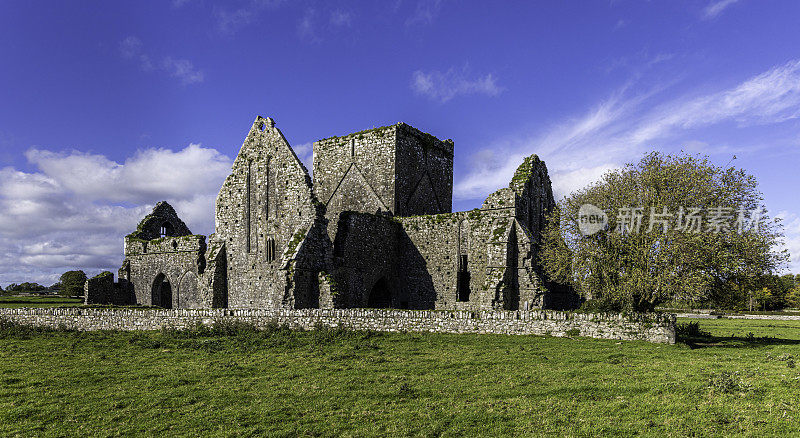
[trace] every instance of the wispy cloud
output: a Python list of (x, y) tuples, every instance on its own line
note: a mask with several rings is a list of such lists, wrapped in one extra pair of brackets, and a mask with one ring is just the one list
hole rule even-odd
[(460, 95), (482, 94), (489, 96), (496, 96), (502, 92), (503, 88), (497, 84), (496, 78), (491, 74), (470, 78), (466, 68), (459, 70), (452, 68), (445, 72), (433, 71), (426, 73), (418, 69), (412, 75), (411, 88), (415, 93), (444, 103)]
[(800, 273), (800, 216), (797, 214), (784, 211), (775, 216), (783, 220), (782, 222), (785, 235), (784, 242), (784, 248), (790, 253), (790, 259), (788, 263), (788, 272), (796, 273)]
[(120, 53), (124, 58), (138, 63), (139, 67), (146, 72), (161, 71), (177, 79), (184, 85), (198, 83), (204, 81), (204, 73), (194, 67), (193, 63), (186, 59), (180, 59), (169, 56), (165, 56), (156, 60), (143, 49), (143, 45), (140, 39), (133, 36), (129, 36), (120, 42), (119, 47)]
[(706, 6), (703, 11), (703, 17), (706, 19), (711, 19), (715, 18), (730, 6), (739, 1), (740, 0), (714, 0)]
[(220, 8), (216, 10), (217, 20), (217, 29), (223, 34), (232, 34), (236, 32), (240, 29), (254, 22), (266, 11), (280, 6), (287, 3), (287, 0), (249, 0), (243, 3), (239, 3), (239, 7), (234, 9)]
[(320, 38), (317, 36), (315, 23), (317, 12), (315, 9), (309, 8), (304, 13), (300, 20), (298, 22), (297, 28), (298, 36), (302, 39), (309, 42), (319, 42)]
[(418, 0), (413, 13), (406, 20), (406, 26), (423, 25), (431, 25), (439, 13), (445, 0)]
[[(800, 117), (800, 61), (796, 60), (773, 68), (728, 89), (694, 96), (680, 96), (655, 104), (656, 98), (665, 95), (664, 90), (657, 89), (647, 93), (632, 94), (629, 86), (624, 87), (583, 116), (564, 121), (538, 134), (499, 140), (475, 156), (468, 173), (458, 180), (454, 188), (454, 194), (457, 199), (479, 199), (507, 184), (523, 157), (532, 153), (538, 153), (547, 163), (556, 194), (562, 196), (595, 180), (605, 171), (618, 167), (648, 148), (652, 148), (655, 141), (663, 142), (681, 137), (679, 142), (693, 145), (684, 138), (698, 129), (721, 123), (733, 123), (740, 127), (775, 124)], [(728, 148), (728, 152), (736, 153), (744, 151)]]
[(330, 12), (330, 25), (337, 27), (350, 27), (352, 20), (353, 16), (351, 12), (338, 9)]

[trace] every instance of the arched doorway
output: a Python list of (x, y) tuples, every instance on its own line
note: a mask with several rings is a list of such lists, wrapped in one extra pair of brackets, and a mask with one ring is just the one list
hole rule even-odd
[(157, 275), (153, 283), (152, 290), (152, 305), (168, 309), (172, 307), (172, 288), (170, 283), (166, 276), (162, 273)]
[(392, 297), (388, 282), (384, 276), (375, 283), (370, 292), (368, 299), (368, 307), (373, 308), (392, 308)]

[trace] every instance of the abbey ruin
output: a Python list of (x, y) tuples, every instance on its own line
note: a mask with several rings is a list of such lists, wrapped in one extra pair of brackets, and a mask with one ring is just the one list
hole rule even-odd
[(86, 282), (86, 303), (155, 305), (166, 308), (298, 309), (309, 308), (379, 308), (457, 310), (520, 310), (570, 307), (575, 297), (545, 282), (535, 261), (546, 214), (555, 206), (546, 164), (534, 155), (524, 159), (508, 186), (490, 195), (479, 209), (452, 213), (454, 145), (402, 123), (314, 142), (313, 149), (313, 180), (271, 118), (257, 117), (218, 195), (215, 206), (215, 231), (211, 236), (193, 235), (169, 204), (161, 201), (139, 224), (136, 231), (125, 237), (124, 260), (115, 283), (112, 275), (101, 275)]

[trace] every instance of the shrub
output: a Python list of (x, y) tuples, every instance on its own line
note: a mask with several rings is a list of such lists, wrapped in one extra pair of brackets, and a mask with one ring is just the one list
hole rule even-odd
[(724, 371), (717, 373), (713, 373), (708, 380), (707, 386), (713, 393), (733, 393), (745, 391), (749, 389), (750, 385), (743, 380), (740, 372), (736, 371), (732, 372), (728, 371)]
[(676, 324), (676, 336), (683, 338), (708, 337), (712, 336), (710, 333), (701, 329), (699, 323), (695, 321), (695, 322), (684, 323), (680, 323)]
[(566, 335), (570, 337), (575, 337), (580, 335), (580, 330), (576, 328), (573, 328), (566, 331)]
[(618, 301), (594, 299), (585, 301), (578, 310), (578, 312), (591, 313), (618, 313), (623, 310), (622, 306)]

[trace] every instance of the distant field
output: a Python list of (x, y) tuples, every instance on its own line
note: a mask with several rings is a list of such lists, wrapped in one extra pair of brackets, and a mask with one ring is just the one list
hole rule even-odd
[(302, 332), (277, 329), (260, 332), (233, 327), (201, 332), (41, 332), (14, 326), (0, 328), (0, 436), (107, 436), (114, 435), (197, 436), (300, 436), (432, 436), (436, 435), (501, 436), (528, 435), (616, 436), (640, 433), (657, 436), (797, 435), (800, 431), (800, 370), (794, 362), (800, 355), (800, 325), (797, 321), (699, 320), (700, 328), (711, 336), (697, 336), (675, 345), (527, 336), (364, 333), (329, 330)]
[(717, 337), (740, 338), (747, 338), (750, 333), (757, 337), (767, 336), (787, 340), (800, 340), (800, 320), (794, 320), (787, 321), (777, 320), (757, 320), (735, 319), (699, 319), (679, 318), (678, 323), (693, 321), (698, 321), (702, 328)]
[(70, 307), (79, 305), (83, 305), (83, 299), (54, 296), (0, 296), (0, 308), (38, 307), (62, 307), (66, 306)]

